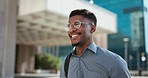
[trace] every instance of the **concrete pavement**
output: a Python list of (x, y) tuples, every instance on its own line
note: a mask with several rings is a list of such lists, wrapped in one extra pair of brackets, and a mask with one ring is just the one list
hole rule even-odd
[(132, 78), (148, 78), (148, 76), (132, 76)]

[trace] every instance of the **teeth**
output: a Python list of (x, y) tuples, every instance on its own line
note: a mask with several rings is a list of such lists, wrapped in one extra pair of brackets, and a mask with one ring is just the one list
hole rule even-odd
[(72, 35), (72, 37), (76, 37), (78, 35)]

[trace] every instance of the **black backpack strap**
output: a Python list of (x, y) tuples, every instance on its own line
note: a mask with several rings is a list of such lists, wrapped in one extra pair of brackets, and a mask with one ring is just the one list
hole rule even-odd
[(72, 53), (71, 53), (66, 57), (65, 61), (64, 66), (65, 77), (68, 78), (68, 71), (70, 59), (72, 55)]

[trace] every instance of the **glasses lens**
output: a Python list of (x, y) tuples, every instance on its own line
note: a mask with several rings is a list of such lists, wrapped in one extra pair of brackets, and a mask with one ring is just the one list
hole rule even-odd
[(72, 27), (72, 26), (77, 29), (81, 26), (81, 22), (78, 20), (72, 24), (68, 23), (70, 24), (67, 24), (67, 28), (65, 28), (70, 30)]
[(70, 29), (71, 28), (71, 24), (69, 24), (66, 26)]
[(74, 22), (74, 27), (78, 29), (81, 25), (81, 23), (78, 19), (78, 21)]

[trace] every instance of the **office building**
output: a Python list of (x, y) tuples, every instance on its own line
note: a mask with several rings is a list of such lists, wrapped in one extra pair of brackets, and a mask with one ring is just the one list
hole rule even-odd
[[(55, 46), (59, 46), (70, 45), (70, 40), (69, 40), (67, 35), (65, 29), (64, 29), (67, 23), (69, 13), (74, 9), (79, 8), (86, 8), (94, 12), (96, 15), (101, 20), (98, 20), (97, 29), (98, 30), (96, 33), (95, 37), (96, 37), (101, 40), (96, 40), (97, 44), (101, 44), (102, 40), (106, 45), (102, 44), (102, 46), (106, 47), (107, 42), (107, 34), (112, 33), (116, 33), (116, 14), (99, 6), (94, 5), (90, 5), (90, 4), (84, 1), (78, 0), (27, 0), (0, 0), (0, 78), (14, 78), (14, 76), (19, 76), (23, 75), (24, 76), (28, 73), (35, 73), (34, 70), (35, 72), (34, 66), (35, 54), (39, 52), (40, 50), (39, 46)], [(54, 47), (56, 48), (56, 50), (54, 48), (51, 50), (57, 51), (58, 51), (58, 47)], [(110, 26), (109, 28), (107, 27)]]
[[(114, 52), (122, 56), (128, 63), (129, 68), (132, 70), (140, 69), (144, 69), (146, 70), (148, 66), (148, 63), (146, 58), (148, 53), (148, 32), (147, 34), (148, 28), (147, 20), (148, 16), (147, 7), (148, 5), (146, 1), (147, 0), (93, 0), (94, 2), (94, 4), (101, 6), (117, 14), (117, 33), (115, 34), (109, 34), (108, 37), (108, 49), (109, 49)], [(88, 1), (90, 0), (85, 0)]]

